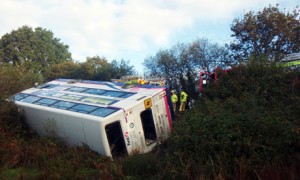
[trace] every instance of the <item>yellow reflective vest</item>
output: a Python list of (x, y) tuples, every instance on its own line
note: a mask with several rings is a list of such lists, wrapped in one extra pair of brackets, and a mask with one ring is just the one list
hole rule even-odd
[(176, 103), (178, 100), (178, 98), (176, 94), (174, 93), (171, 97), (171, 99), (172, 103)]
[(186, 102), (187, 100), (188, 95), (183, 91), (181, 91), (180, 100), (180, 102)]

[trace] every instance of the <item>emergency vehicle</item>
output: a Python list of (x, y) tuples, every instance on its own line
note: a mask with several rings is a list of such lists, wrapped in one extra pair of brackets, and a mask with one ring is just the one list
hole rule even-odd
[(286, 68), (293, 69), (299, 68), (300, 66), (300, 53), (291, 53), (293, 54), (286, 55), (281, 61), (282, 66)]
[(157, 144), (166, 140), (170, 135), (172, 127), (172, 116), (170, 110), (173, 106), (170, 102), (169, 90), (166, 86), (134, 85), (127, 85), (123, 83), (65, 79), (57, 79), (41, 85), (28, 89), (16, 94), (12, 97), (12, 101), (16, 104), (23, 115), (28, 126), (42, 136), (53, 136), (59, 138), (69, 145), (74, 146), (78, 146), (87, 145), (91, 149), (103, 155), (113, 157), (138, 153), (145, 153), (151, 151)]
[(225, 73), (225, 74), (229, 72), (229, 71), (233, 69), (231, 68), (223, 70), (219, 68), (215, 68), (213, 72), (211, 73), (206, 71), (202, 71), (200, 72), (199, 83), (199, 87), (198, 87), (200, 92), (202, 92), (204, 89), (208, 84), (213, 82), (218, 79), (218, 75), (221, 73)]
[[(205, 87), (210, 83), (213, 82), (218, 79), (218, 75), (221, 73), (225, 73), (225, 74), (232, 70), (232, 68), (227, 69), (223, 70), (219, 68), (215, 68), (213, 72), (202, 71), (200, 72), (199, 85), (199, 91), (202, 92)], [(283, 67), (286, 69), (296, 69), (296, 68), (300, 69), (300, 53), (294, 53), (286, 55), (283, 59), (281, 59), (278, 64), (278, 65)]]

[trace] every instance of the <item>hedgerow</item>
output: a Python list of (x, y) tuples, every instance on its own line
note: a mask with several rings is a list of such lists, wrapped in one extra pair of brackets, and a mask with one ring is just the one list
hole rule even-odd
[(219, 76), (220, 78), (206, 89), (195, 108), (189, 111), (185, 117), (177, 122), (169, 142), (166, 155), (161, 164), (164, 170), (161, 174), (161, 178), (213, 179), (218, 178), (233, 179), (231, 178), (244, 179), (293, 179), (300, 175), (296, 169), (299, 168), (300, 157), (299, 153), (300, 147), (300, 75), (299, 71), (286, 71), (279, 67), (253, 64), (248, 66), (241, 66), (236, 68), (225, 74)]

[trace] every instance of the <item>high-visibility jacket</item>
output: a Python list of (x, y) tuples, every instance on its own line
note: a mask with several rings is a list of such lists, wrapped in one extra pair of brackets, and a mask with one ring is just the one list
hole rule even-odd
[(178, 98), (176, 94), (174, 93), (171, 97), (171, 99), (172, 103), (176, 103), (178, 100)]
[(183, 91), (181, 91), (180, 100), (180, 102), (186, 102), (187, 100), (188, 95)]
[(138, 79), (138, 84), (143, 84), (141, 85), (145, 84), (145, 80), (143, 79)]

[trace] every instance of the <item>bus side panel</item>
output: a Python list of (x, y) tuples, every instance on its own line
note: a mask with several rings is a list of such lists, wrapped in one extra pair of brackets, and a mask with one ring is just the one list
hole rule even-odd
[(167, 116), (168, 124), (171, 131), (172, 127), (172, 120), (170, 110), (169, 106), (170, 107), (168, 104), (168, 100), (166, 95), (164, 98), (165, 111), (166, 109), (167, 113)]
[(104, 132), (103, 125), (100, 123), (96, 121), (93, 121), (87, 120), (83, 122), (84, 135), (85, 135), (87, 145), (92, 149), (97, 151), (99, 153), (105, 155), (110, 156), (110, 152), (107, 141), (106, 140), (106, 136)]
[[(149, 96), (142, 99), (141, 99), (132, 107), (131, 108), (126, 110), (125, 113), (127, 122), (128, 132), (128, 137), (130, 138), (126, 138), (130, 141), (131, 148), (132, 148), (130, 152), (128, 153), (145, 153), (151, 151), (156, 145), (158, 141), (157, 125), (157, 117), (155, 117), (153, 113), (155, 108), (154, 104), (152, 104), (154, 102), (150, 95)], [(150, 106), (146, 108), (145, 106), (145, 102), (149, 102), (150, 99), (152, 106)]]
[(23, 110), (25, 116), (25, 120), (29, 127), (35, 131), (40, 135), (45, 136), (52, 136), (58, 138), (60, 138), (70, 145), (81, 146), (84, 144), (88, 145), (91, 149), (101, 154), (105, 155), (110, 156), (110, 151), (106, 152), (104, 147), (108, 146), (101, 139), (107, 136), (101, 135), (100, 123), (92, 119), (86, 118), (84, 114), (82, 114), (71, 112), (67, 112), (63, 110), (48, 108), (30, 104), (22, 105), (18, 104), (19, 108)]
[(24, 111), (25, 119), (28, 125), (40, 135), (44, 135), (62, 138), (68, 143), (72, 145), (78, 145), (82, 143), (86, 143), (86, 140), (84, 136), (82, 120), (79, 118), (66, 115), (43, 109), (42, 108), (38, 109), (33, 107), (29, 107), (23, 106)]
[(131, 146), (129, 153), (129, 154), (134, 153), (142, 153), (147, 151), (145, 142), (143, 128), (140, 115), (141, 115), (141, 112), (145, 110), (144, 104), (142, 100), (140, 103), (129, 109), (125, 112), (127, 122), (126, 125), (128, 129), (128, 137), (125, 137), (127, 142), (126, 141), (127, 146), (129, 143)]
[(60, 114), (50, 113), (48, 111), (31, 107), (25, 106), (19, 106), (22, 110), (25, 117), (25, 121), (27, 125), (37, 133), (42, 136), (50, 136), (62, 138), (62, 139), (66, 140), (68, 139), (64, 139), (67, 137), (64, 126), (64, 121)]
[[(58, 126), (56, 127), (57, 131), (62, 131), (64, 128), (65, 136), (64, 138), (69, 144), (74, 145), (78, 145), (87, 144), (84, 131), (83, 124), (83, 119), (76, 117), (69, 116), (65, 116), (59, 115), (59, 119), (63, 120), (63, 127)], [(52, 118), (56, 120), (57, 118), (57, 114), (50, 112), (52, 113), (47, 114), (47, 116)]]
[(155, 118), (155, 123), (156, 129), (159, 139), (164, 140), (169, 137), (171, 129), (172, 124), (171, 119), (168, 103), (167, 98), (164, 91), (153, 97), (153, 106), (154, 104), (153, 111), (153, 115)]

